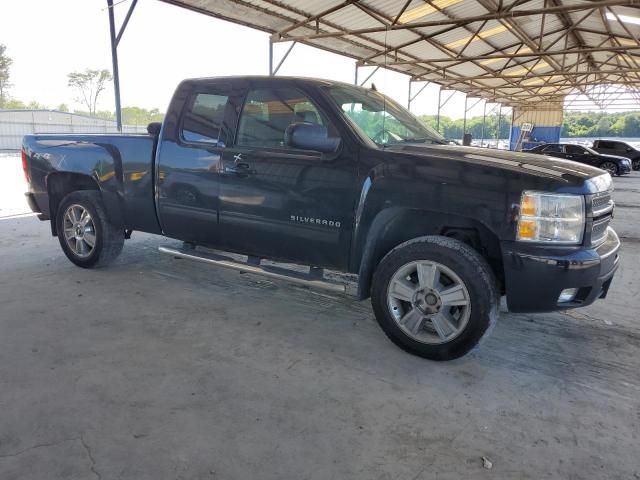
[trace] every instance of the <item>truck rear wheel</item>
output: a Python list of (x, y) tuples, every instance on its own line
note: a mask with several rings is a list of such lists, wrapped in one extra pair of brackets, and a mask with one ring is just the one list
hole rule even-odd
[(398, 246), (385, 256), (378, 266), (374, 275), (372, 289), (372, 303), (374, 312), (381, 327), (390, 339), (401, 348), (410, 353), (433, 360), (449, 360), (461, 357), (473, 349), (495, 324), (498, 313), (498, 296), (495, 277), (488, 264), (475, 250), (458, 240), (437, 236), (426, 236), (409, 241)]
[(121, 252), (124, 242), (124, 231), (112, 225), (109, 221), (99, 192), (87, 190), (73, 192), (64, 197), (57, 210), (56, 221), (59, 242), (68, 259), (78, 266), (85, 268), (91, 268), (103, 266), (112, 262)]

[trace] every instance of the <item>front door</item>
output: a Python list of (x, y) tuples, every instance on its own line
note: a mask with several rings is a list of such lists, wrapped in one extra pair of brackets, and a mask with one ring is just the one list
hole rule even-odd
[(343, 267), (347, 265), (356, 199), (356, 154), (348, 150), (348, 145), (341, 145), (336, 152), (328, 153), (293, 148), (285, 143), (285, 133), (289, 125), (298, 122), (316, 123), (325, 126), (331, 136), (338, 136), (338, 132), (307, 94), (297, 88), (273, 88), (257, 86), (249, 90), (240, 116), (235, 144), (223, 153), (220, 189), (220, 226), (226, 248), (258, 256), (326, 267)]

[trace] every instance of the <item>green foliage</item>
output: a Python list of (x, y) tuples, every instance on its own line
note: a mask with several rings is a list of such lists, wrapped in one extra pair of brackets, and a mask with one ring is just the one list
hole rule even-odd
[(27, 104), (26, 108), (30, 110), (45, 110), (49, 108), (45, 105), (36, 101), (33, 100)]
[(618, 113), (596, 112), (565, 112), (562, 133), (562, 137), (640, 137), (640, 112), (624, 112)]
[(161, 112), (156, 108), (148, 110), (140, 107), (124, 107), (122, 110), (122, 118), (123, 124), (130, 125), (147, 125), (152, 122), (161, 122), (164, 117), (164, 113)]
[[(487, 115), (484, 124), (484, 136), (483, 133), (483, 116), (467, 118), (466, 131), (471, 134), (474, 139), (495, 139), (498, 126), (498, 113), (491, 115)], [(462, 139), (463, 135), (464, 119), (454, 119), (444, 116), (440, 116), (440, 122), (439, 131), (446, 139)], [(511, 116), (502, 114), (500, 121), (500, 138), (503, 139), (509, 138), (511, 122)], [(436, 129), (437, 123), (437, 117), (434, 115), (424, 115), (420, 117), (423, 122), (434, 129)]]
[(0, 43), (0, 108), (10, 108), (5, 105), (9, 100), (9, 95), (8, 90), (11, 85), (9, 81), (10, 77), (10, 67), (12, 63), (12, 59), (6, 55), (6, 46)]
[[(618, 113), (596, 112), (565, 112), (561, 135), (563, 137), (630, 137), (635, 138), (640, 137), (640, 112), (624, 112)], [(446, 138), (461, 139), (463, 135), (463, 119), (454, 120), (445, 116), (440, 116), (440, 132)], [(467, 118), (467, 132), (472, 134), (473, 139), (482, 139), (482, 116)], [(498, 115), (488, 115), (486, 118), (484, 134), (484, 139), (492, 139), (496, 137)], [(511, 115), (502, 115), (500, 131), (500, 138), (509, 138), (511, 119)], [(436, 115), (424, 115), (420, 117), (423, 122), (435, 129), (436, 125)]]
[(26, 109), (27, 105), (23, 102), (19, 100), (15, 99), (9, 99), (4, 102), (2, 108), (11, 109)]
[(70, 111), (68, 105), (63, 103), (60, 103), (56, 108), (56, 110), (63, 112), (68, 112)]
[(110, 71), (105, 69), (99, 70), (85, 69), (85, 72), (72, 72), (68, 74), (68, 85), (80, 94), (75, 100), (86, 106), (91, 115), (96, 115), (96, 107), (99, 95), (106, 88), (106, 83), (112, 80), (112, 76)]

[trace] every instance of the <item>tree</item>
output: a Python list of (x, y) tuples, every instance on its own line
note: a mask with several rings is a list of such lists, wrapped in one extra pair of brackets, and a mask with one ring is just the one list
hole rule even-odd
[(100, 94), (106, 87), (106, 83), (112, 80), (112, 76), (109, 70), (104, 69), (100, 70), (85, 69), (85, 72), (73, 72), (68, 74), (68, 85), (80, 93), (79, 97), (75, 99), (87, 107), (90, 115), (95, 115), (98, 98)]
[(22, 101), (14, 99), (9, 99), (4, 102), (4, 104), (3, 108), (10, 109), (17, 109), (15, 110), (23, 109), (27, 109), (26, 105)]
[(27, 104), (27, 108), (31, 110), (47, 110), (48, 108), (47, 106), (41, 103), (34, 100), (33, 100)]
[(4, 108), (6, 103), (9, 99), (8, 92), (9, 88), (11, 85), (9, 81), (10, 75), (10, 67), (12, 63), (12, 59), (6, 55), (6, 46), (0, 43), (0, 108)]
[(158, 122), (163, 120), (164, 114), (162, 113), (156, 108), (149, 110), (139, 107), (123, 107), (122, 110), (123, 123), (131, 125), (146, 125), (152, 122)]
[(63, 103), (62, 103), (58, 105), (56, 109), (59, 111), (64, 112), (69, 112), (69, 108), (67, 104)]

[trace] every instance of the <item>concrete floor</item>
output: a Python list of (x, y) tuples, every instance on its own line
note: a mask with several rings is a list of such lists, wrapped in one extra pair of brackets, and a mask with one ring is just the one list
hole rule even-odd
[[(487, 479), (640, 479), (640, 324), (638, 320), (640, 261), (640, 173), (615, 180), (618, 205), (615, 224), (624, 241), (621, 266), (607, 299), (587, 308), (564, 313), (529, 315), (503, 314), (490, 339), (469, 357), (449, 363), (434, 363), (405, 354), (388, 341), (375, 322), (369, 304), (159, 255), (157, 245), (176, 242), (136, 233), (114, 266), (101, 270), (81, 270), (66, 260), (46, 224), (33, 217), (19, 217), (18, 200), (2, 189), (0, 231), (0, 479), (150, 479)], [(0, 157), (0, 180), (20, 191), (22, 176), (17, 158)], [(483, 467), (483, 455), (494, 464), (490, 470)]]

